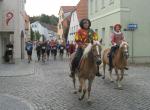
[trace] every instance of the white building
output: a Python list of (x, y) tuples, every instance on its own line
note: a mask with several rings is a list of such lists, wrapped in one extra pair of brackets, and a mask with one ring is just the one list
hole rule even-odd
[[(45, 40), (47, 40), (56, 39), (57, 37), (56, 31), (55, 33), (54, 31), (50, 29), (50, 25), (45, 24), (41, 23), (38, 21), (37, 21), (33, 23), (32, 22), (31, 27), (34, 32), (39, 32), (41, 36), (42, 35), (43, 35)], [(40, 40), (41, 41), (44, 39), (41, 37)]]
[(69, 28), (68, 39), (69, 43), (70, 41), (74, 41), (74, 37), (76, 31), (77, 33), (77, 31), (80, 27), (79, 24), (80, 20), (82, 20), (84, 18), (88, 18), (88, 0), (80, 0), (76, 7), (76, 10), (73, 11), (71, 17), (70, 27)]
[(24, 17), (25, 11), (24, 6), (26, 1), (24, 0), (13, 0), (13, 2), (9, 0), (0, 0), (0, 62), (2, 62), (2, 59), (5, 53), (6, 48), (6, 44), (10, 41), (12, 41), (14, 46), (14, 58), (17, 59), (24, 58), (24, 40), (26, 36), (25, 33), (25, 22)]
[[(58, 16), (59, 14), (59, 19), (57, 27), (57, 33), (59, 37), (60, 40), (65, 40), (64, 32), (65, 34), (64, 30), (64, 27), (62, 21), (63, 23), (64, 19), (68, 17), (68, 15), (69, 17), (71, 13), (74, 9), (75, 10), (76, 7), (74, 6), (61, 6), (59, 12)], [(66, 27), (66, 26), (65, 25), (65, 27)]]

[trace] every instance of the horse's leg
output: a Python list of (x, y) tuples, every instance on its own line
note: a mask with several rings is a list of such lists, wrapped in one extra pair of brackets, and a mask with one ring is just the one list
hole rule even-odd
[(78, 92), (80, 92), (81, 94), (82, 90), (82, 82), (80, 78), (79, 79), (79, 87)]
[(91, 80), (88, 80), (88, 102), (92, 101), (90, 99), (90, 94), (93, 81), (93, 79), (89, 79)]
[(122, 80), (124, 76), (124, 68), (123, 70), (122, 68), (121, 73), (120, 81), (122, 81)]
[(76, 85), (76, 80), (75, 73), (72, 78), (73, 80), (74, 92), (72, 93), (77, 94)]
[(105, 79), (105, 71), (106, 65), (107, 64), (103, 63), (103, 67), (104, 77), (103, 75), (102, 79)]
[(109, 73), (109, 78), (111, 82), (113, 82), (112, 73), (112, 68)]
[(122, 87), (122, 86), (120, 82), (120, 77), (117, 69), (115, 69), (115, 70), (117, 77), (116, 82), (117, 80), (117, 85), (118, 89)]
[(79, 100), (83, 100), (84, 97), (86, 92), (86, 84), (84, 79), (83, 78), (81, 79), (80, 80), (82, 84), (81, 87), (82, 85), (82, 90), (81, 95), (79, 99)]

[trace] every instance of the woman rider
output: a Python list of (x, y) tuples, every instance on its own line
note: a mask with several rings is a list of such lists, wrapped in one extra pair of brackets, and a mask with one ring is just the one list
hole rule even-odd
[[(77, 51), (76, 51), (74, 59), (72, 61), (72, 65), (70, 77), (73, 77), (74, 73), (75, 75), (75, 70), (77, 69), (81, 58), (83, 54), (84, 49), (87, 45), (87, 43), (92, 43), (93, 40), (98, 41), (99, 39), (97, 33), (96, 33), (91, 29), (90, 28), (91, 24), (90, 20), (85, 18), (86, 19), (82, 19), (80, 22), (80, 28), (75, 34), (75, 41), (78, 46)], [(99, 72), (99, 66), (97, 66), (98, 70), (96, 74), (96, 76), (101, 76), (101, 74)]]
[[(114, 30), (111, 35), (111, 43), (112, 45), (109, 56), (109, 71), (113, 70), (112, 69), (112, 59), (114, 54), (116, 50), (117, 49), (118, 49), (123, 40), (124, 42), (125, 40), (125, 39), (122, 32), (121, 31), (122, 26), (120, 24), (116, 24), (115, 26), (114, 24)], [(126, 66), (125, 69), (128, 69)]]

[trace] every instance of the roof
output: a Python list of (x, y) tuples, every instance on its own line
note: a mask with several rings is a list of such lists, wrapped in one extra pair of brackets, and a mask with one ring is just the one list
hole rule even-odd
[(75, 10), (76, 8), (76, 6), (61, 6), (62, 9), (64, 13), (71, 12)]
[(57, 32), (57, 26), (51, 25), (44, 23), (40, 23), (41, 25), (49, 30), (56, 32)]
[(76, 10), (79, 21), (84, 18), (88, 18), (88, 0), (80, 0), (78, 4), (77, 3), (77, 7)]

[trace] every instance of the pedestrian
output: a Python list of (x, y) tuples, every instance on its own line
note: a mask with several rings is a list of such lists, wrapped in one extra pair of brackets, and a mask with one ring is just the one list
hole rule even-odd
[(38, 61), (40, 61), (41, 53), (41, 44), (39, 40), (36, 44), (36, 49)]
[(28, 58), (28, 62), (29, 64), (32, 59), (32, 56), (33, 44), (31, 40), (30, 40), (26, 42), (26, 46), (25, 49), (27, 52)]
[(7, 62), (12, 63), (13, 61), (13, 48), (14, 48), (12, 43), (10, 41), (6, 46), (5, 60)]
[(47, 60), (49, 60), (49, 57), (51, 49), (50, 42), (48, 40), (46, 50), (47, 56)]
[(42, 56), (42, 61), (45, 62), (46, 56), (46, 49), (47, 45), (46, 41), (43, 41), (41, 46)]

